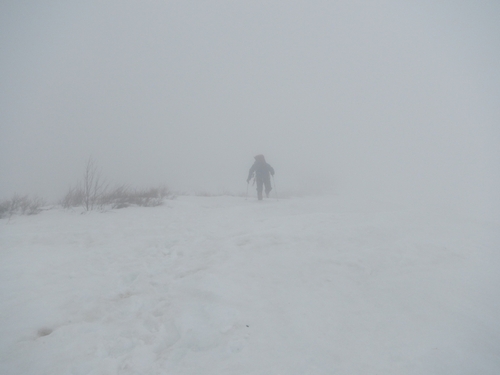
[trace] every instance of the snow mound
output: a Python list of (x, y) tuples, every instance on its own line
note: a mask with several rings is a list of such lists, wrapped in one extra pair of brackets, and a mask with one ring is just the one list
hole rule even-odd
[(157, 208), (131, 208), (102, 213), (53, 210), (40, 215), (0, 221), (0, 374), (205, 374), (346, 374), (497, 374), (500, 368), (500, 299), (498, 295), (499, 225), (468, 220), (445, 213), (403, 209), (376, 202), (362, 202), (334, 196), (258, 201), (232, 197), (181, 197)]

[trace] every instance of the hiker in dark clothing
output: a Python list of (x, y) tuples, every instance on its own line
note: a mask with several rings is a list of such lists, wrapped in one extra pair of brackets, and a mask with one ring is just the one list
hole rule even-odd
[(264, 155), (258, 155), (254, 157), (255, 161), (251, 168), (250, 168), (247, 180), (247, 183), (249, 183), (255, 172), (255, 177), (257, 185), (258, 199), (262, 200), (263, 196), (262, 195), (264, 185), (265, 187), (266, 198), (269, 198), (269, 194), (272, 189), (270, 179), (270, 175), (274, 176), (274, 170), (265, 160)]

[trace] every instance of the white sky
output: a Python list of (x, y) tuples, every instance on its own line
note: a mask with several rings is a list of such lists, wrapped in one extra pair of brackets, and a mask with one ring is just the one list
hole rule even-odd
[(500, 3), (496, 1), (343, 1), (143, 1), (98, 1), (70, 2), (4, 1), (0, 6), (0, 197), (6, 198), (13, 194), (37, 194), (50, 199), (59, 199), (81, 176), (86, 160), (92, 155), (112, 183), (146, 187), (163, 183), (177, 190), (245, 192), (246, 176), (255, 154), (262, 153), (276, 170), (276, 182), (281, 190), (372, 192), (388, 198), (417, 202), (441, 202), (462, 207), (498, 207), (500, 152)]

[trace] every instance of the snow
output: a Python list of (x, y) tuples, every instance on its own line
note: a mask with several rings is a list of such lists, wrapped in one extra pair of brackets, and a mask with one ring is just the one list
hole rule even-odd
[(53, 209), (36, 216), (18, 216), (0, 220), (0, 373), (8, 375), (69, 374), (247, 374), (346, 374), (498, 374), (500, 370), (500, 296), (498, 292), (500, 225), (474, 220), (444, 211), (401, 208), (384, 203), (337, 196), (309, 197), (262, 201), (225, 196), (221, 197), (180, 197), (156, 208), (131, 208), (83, 214), (80, 210)]

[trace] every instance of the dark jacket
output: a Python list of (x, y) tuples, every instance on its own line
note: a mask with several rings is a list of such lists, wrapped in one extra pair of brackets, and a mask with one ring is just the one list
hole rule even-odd
[(265, 181), (270, 179), (270, 175), (274, 176), (275, 171), (265, 160), (263, 155), (258, 155), (255, 157), (255, 161), (251, 168), (250, 168), (248, 176), (247, 181), (250, 181), (254, 173), (257, 180), (261, 180)]

